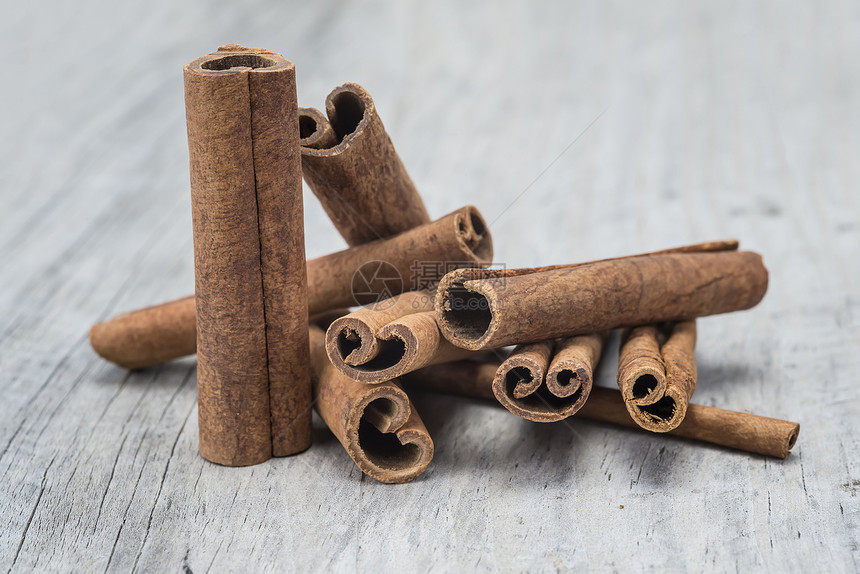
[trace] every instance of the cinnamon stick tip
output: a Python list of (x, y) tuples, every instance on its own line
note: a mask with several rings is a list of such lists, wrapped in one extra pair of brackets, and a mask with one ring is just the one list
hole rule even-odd
[(494, 252), (492, 238), (487, 223), (478, 209), (471, 204), (459, 209), (455, 218), (457, 229), (458, 240), (463, 247), (465, 252), (473, 254), (477, 262), (487, 264), (491, 263)]
[(400, 483), (409, 482), (424, 472), (434, 455), (434, 444), (417, 414), (412, 411), (410, 402), (404, 391), (396, 385), (385, 385), (376, 389), (363, 398), (361, 404), (349, 414), (347, 425), (349, 435), (347, 448), (352, 458), (365, 474), (383, 483)]
[(783, 451), (780, 456), (780, 458), (784, 459), (788, 457), (791, 450), (795, 445), (799, 435), (800, 425), (799, 423), (794, 423), (794, 424), (786, 439), (785, 447)]
[(632, 373), (622, 378), (622, 383), (621, 388), (624, 401), (634, 404), (648, 404), (653, 401), (652, 395), (664, 393), (666, 388), (665, 372), (654, 365), (649, 364), (640, 366)]
[(495, 329), (494, 316), (496, 301), (492, 296), (494, 289), (492, 282), (470, 280), (469, 276), (473, 274), (474, 270), (468, 269), (459, 269), (445, 275), (438, 286), (435, 303), (435, 308), (440, 329), (446, 339), (456, 346), (470, 350), (479, 350)]
[(548, 372), (546, 379), (546, 384), (550, 391), (556, 396), (560, 398), (566, 398), (574, 394), (581, 388), (589, 388), (591, 385), (591, 373), (584, 367), (571, 362), (557, 365)]
[(228, 44), (219, 47), (216, 51), (197, 58), (183, 66), (186, 73), (209, 75), (216, 75), (246, 73), (250, 71), (282, 71), (286, 69), (294, 69), (294, 64), (282, 55), (265, 49), (244, 47), (237, 44)]
[(106, 329), (106, 322), (101, 322), (92, 325), (88, 331), (88, 339), (93, 350), (101, 357), (109, 361), (114, 362), (112, 358), (110, 357), (109, 348), (105, 345), (106, 341), (105, 333)]
[(300, 138), (299, 144), (302, 148), (302, 153), (306, 153), (310, 150), (327, 148), (336, 144), (337, 140), (336, 136), (330, 125), (328, 120), (323, 113), (315, 108), (309, 108), (299, 107), (298, 111)]
[(123, 316), (121, 315), (111, 320), (94, 324), (88, 331), (88, 339), (93, 350), (99, 357), (120, 367), (129, 370), (136, 370), (150, 365), (143, 364), (133, 361), (129, 361), (123, 352), (125, 346), (116, 344), (113, 331), (113, 322)]
[(325, 334), (325, 349), (332, 364), (337, 365), (342, 362), (352, 366), (362, 364), (370, 360), (378, 351), (378, 346), (374, 334), (364, 322), (346, 316), (334, 320), (329, 326)]
[(325, 107), (330, 124), (337, 137), (337, 144), (325, 150), (320, 150), (320, 155), (337, 155), (346, 149), (352, 141), (362, 133), (372, 118), (381, 124), (381, 120), (376, 114), (374, 102), (369, 93), (360, 85), (353, 83), (346, 83), (333, 89), (326, 98)]

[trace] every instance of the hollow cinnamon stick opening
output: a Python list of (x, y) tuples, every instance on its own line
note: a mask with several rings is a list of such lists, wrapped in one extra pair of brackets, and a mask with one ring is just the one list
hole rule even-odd
[(405, 392), (396, 381), (389, 381), (378, 385), (370, 386), (349, 379), (332, 366), (326, 357), (324, 335), (320, 329), (312, 327), (310, 333), (315, 408), (361, 471), (375, 479), (385, 483), (401, 483), (410, 481), (422, 474), (433, 457), (434, 447), (433, 442), (418, 414)]
[[(689, 404), (685, 418), (679, 426), (665, 434), (704, 442), (757, 454), (784, 459), (788, 456), (798, 437), (800, 425), (794, 422), (702, 405)], [(498, 361), (466, 360), (429, 366), (404, 376), (401, 381), (407, 388), (484, 399), (493, 399), (492, 382), (498, 367)], [(588, 400), (577, 414), (577, 418), (613, 424), (634, 429), (642, 429), (630, 418), (619, 391), (594, 385)]]
[(345, 84), (331, 91), (326, 100), (326, 112), (335, 136), (330, 145), (319, 144), (302, 147), (302, 163), (305, 180), (349, 245), (355, 245), (397, 234), (429, 221), (429, 217), (422, 201), (387, 134), (370, 95), (358, 84)]
[[(402, 290), (416, 288), (428, 280), (415, 271), (421, 263), (443, 263), (449, 266), (484, 265), (489, 264), (493, 254), (492, 238), (479, 211), (474, 206), (465, 206), (435, 221), (412, 229), (393, 237), (368, 243), (308, 261), (307, 268), (309, 314), (316, 314), (329, 309), (368, 303), (385, 291), (395, 294)], [(160, 305), (127, 313), (93, 326), (89, 334), (91, 345), (100, 356), (125, 368), (134, 369), (147, 367), (196, 352), (195, 305), (193, 296)], [(384, 264), (387, 274), (374, 274), (373, 262)]]
[(750, 308), (760, 301), (767, 289), (768, 275), (759, 255), (751, 252), (725, 251), (698, 252), (685, 251), (632, 257), (581, 264), (536, 269), (507, 270), (463, 269), (450, 272), (442, 280), (437, 291), (436, 304), (437, 319), (444, 336), (455, 345), (472, 350), (484, 350), (518, 343), (551, 339), (609, 330), (614, 328), (688, 319)]
[(405, 293), (358, 310), (334, 321), (327, 330), (325, 346), (331, 364), (350, 379), (363, 383), (378, 384), (400, 376), (429, 364), (465, 358), (475, 354), (453, 346), (442, 338), (433, 311), (433, 291), (416, 291)]
[(320, 111), (314, 108), (298, 108), (300, 136), (300, 145), (302, 148), (317, 149), (324, 149), (332, 146), (337, 142), (337, 137), (328, 120)]
[(604, 337), (600, 333), (567, 338), (558, 342), (548, 341), (518, 346), (499, 367), (492, 382), (492, 389), (495, 397), (507, 410), (524, 418), (537, 422), (554, 422), (568, 417), (576, 413), (586, 401), (591, 391), (593, 372), (600, 358)]
[(214, 462), (235, 467), (305, 450), (311, 441), (307, 327), (307, 282), (305, 269), (301, 177), (294, 65), (277, 53), (229, 44), (184, 66), (185, 97), (191, 170), (191, 191), (194, 240), (198, 365), (198, 393), (201, 455)]
[(680, 425), (686, 414), (687, 406), (696, 386), (696, 366), (694, 356), (696, 337), (696, 325), (694, 320), (667, 325), (663, 327), (653, 326), (637, 327), (624, 334), (620, 352), (617, 381), (627, 409), (634, 421), (641, 427), (654, 432), (666, 432)]

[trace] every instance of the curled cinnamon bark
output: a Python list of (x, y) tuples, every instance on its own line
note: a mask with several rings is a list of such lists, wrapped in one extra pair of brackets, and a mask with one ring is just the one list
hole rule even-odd
[(433, 294), (430, 290), (404, 293), (369, 306), (335, 320), (326, 331), (326, 351), (333, 366), (353, 380), (365, 383), (376, 384), (384, 382), (429, 364), (467, 358), (475, 353), (454, 347), (441, 336), (433, 311)]
[(666, 432), (675, 428), (682, 422), (686, 414), (687, 406), (696, 386), (696, 366), (694, 358), (694, 351), (696, 340), (696, 325), (694, 320), (667, 325), (663, 330), (655, 326), (637, 327), (624, 334), (620, 351), (617, 380), (627, 409), (634, 421), (641, 427), (654, 432)]
[(592, 388), (592, 374), (600, 358), (604, 335), (585, 335), (565, 339), (556, 343), (549, 341), (518, 346), (499, 367), (493, 379), (492, 388), (495, 398), (509, 411), (522, 417), (537, 422), (554, 422), (568, 417), (576, 413), (586, 401)]
[(422, 201), (387, 134), (370, 95), (358, 84), (345, 84), (331, 91), (326, 100), (326, 111), (336, 139), (331, 144), (302, 147), (302, 166), (305, 180), (349, 245), (355, 245), (397, 234), (429, 221), (429, 217)]
[(314, 108), (299, 108), (298, 113), (299, 113), (300, 145), (303, 148), (316, 149), (324, 149), (332, 146), (337, 142), (337, 137), (326, 117), (318, 110)]
[[(493, 249), (491, 236), (481, 215), (475, 207), (466, 206), (442, 218), (387, 239), (375, 241), (307, 261), (308, 309), (312, 315), (334, 308), (368, 303), (377, 299), (385, 291), (395, 294), (439, 277), (422, 277), (416, 267), (426, 263), (450, 266), (485, 265), (492, 259)], [(194, 353), (196, 348), (194, 296), (124, 314), (92, 327), (89, 336), (92, 347), (103, 358), (129, 369), (142, 368)], [(384, 267), (385, 273), (373, 273), (378, 268), (368, 265), (375, 262)]]
[(192, 213), (194, 237), (200, 451), (205, 459), (233, 467), (259, 463), (273, 455), (284, 456), (309, 448), (311, 440), (310, 383), (307, 330), (307, 281), (305, 265), (298, 120), (294, 65), (281, 55), (265, 50), (229, 45), (195, 60), (183, 67), (190, 162)]
[[(788, 456), (798, 437), (800, 425), (794, 422), (696, 404), (689, 404), (685, 418), (680, 425), (666, 434), (700, 441), (753, 453), (784, 459)], [(492, 382), (498, 367), (498, 361), (463, 360), (444, 364), (432, 365), (406, 375), (401, 379), (406, 388), (484, 399), (493, 399)], [(620, 392), (596, 385), (591, 392), (590, 397), (577, 414), (577, 418), (609, 423), (635, 429), (641, 429), (629, 416)]]
[(319, 328), (311, 327), (310, 331), (313, 384), (315, 408), (361, 471), (375, 479), (387, 483), (406, 483), (423, 473), (433, 456), (434, 450), (433, 442), (418, 414), (404, 391), (396, 381), (389, 381), (378, 385), (370, 386), (351, 380), (332, 366), (326, 356), (323, 332)]
[(485, 350), (508, 345), (604, 331), (614, 328), (688, 319), (750, 308), (761, 300), (767, 288), (768, 274), (759, 255), (751, 252), (723, 251), (694, 251), (692, 246), (675, 251), (580, 264), (533, 269), (508, 270), (460, 269), (447, 274), (438, 287), (435, 306), (438, 322), (445, 338), (460, 347), (472, 350)]

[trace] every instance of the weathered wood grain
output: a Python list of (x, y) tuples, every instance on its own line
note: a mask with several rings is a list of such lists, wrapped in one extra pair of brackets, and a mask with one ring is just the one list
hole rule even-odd
[[(207, 7), (159, 1), (115, 4), (87, 0), (44, 7), (12, 1), (0, 6), (0, 45), (5, 55), (0, 98), (0, 458), (0, 571), (377, 571), (552, 571), (579, 568), (598, 571), (856, 571), (860, 565), (860, 265), (860, 58), (860, 8), (850, 1), (817, 3), (557, 2), (348, 4), (343, 2), (230, 4)], [(472, 202), (490, 221), (498, 260), (514, 267), (593, 259), (724, 237), (740, 237), (745, 248), (762, 252), (771, 273), (770, 291), (759, 308), (699, 321), (697, 402), (800, 421), (803, 428), (793, 454), (783, 462), (576, 420), (534, 425), (489, 404), (428, 395), (414, 397), (437, 447), (433, 463), (415, 483), (391, 487), (363, 478), (335, 439), (316, 421), (315, 446), (305, 454), (239, 470), (208, 464), (198, 455), (194, 359), (131, 374), (100, 361), (89, 349), (85, 333), (91, 324), (118, 312), (181, 296), (194, 285), (181, 64), (228, 41), (276, 49), (296, 63), (300, 104), (319, 108), (332, 87), (351, 80), (367, 87), (433, 218)], [(305, 193), (309, 258), (344, 247), (312, 195)], [(611, 338), (595, 383), (613, 387), (618, 338)]]

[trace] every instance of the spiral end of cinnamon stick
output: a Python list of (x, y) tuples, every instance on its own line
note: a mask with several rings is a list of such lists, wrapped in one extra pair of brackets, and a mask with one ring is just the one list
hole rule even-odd
[(333, 321), (326, 331), (326, 350), (332, 363), (336, 365), (340, 362), (352, 366), (366, 363), (379, 355), (380, 348), (374, 333), (368, 324), (348, 315)]
[(300, 140), (299, 144), (303, 149), (325, 149), (337, 144), (337, 137), (328, 120), (320, 111), (314, 108), (299, 108), (298, 113), (299, 118)]
[(373, 334), (371, 326), (355, 317), (345, 317), (332, 324), (326, 335), (326, 349), (330, 360), (337, 369), (350, 378), (363, 383), (376, 384), (388, 381), (427, 364), (433, 360), (440, 344), (440, 335), (432, 313), (426, 312), (406, 315), (384, 326)]
[(493, 392), (499, 402), (514, 414), (535, 422), (555, 422), (575, 414), (583, 405), (589, 396), (592, 386), (592, 373), (600, 357), (604, 335), (587, 335), (564, 340), (555, 345), (550, 341), (517, 347), (505, 362), (500, 365), (492, 384)]
[(696, 368), (693, 354), (696, 338), (695, 322), (689, 321), (666, 325), (661, 330), (655, 326), (638, 327), (625, 334), (619, 359), (618, 381), (626, 407), (632, 418), (640, 427), (653, 432), (668, 432), (677, 428), (684, 420), (689, 402), (696, 385)]
[(479, 281), (473, 280), (492, 274), (493, 270), (467, 269), (459, 269), (446, 274), (441, 280), (436, 292), (435, 308), (440, 329), (444, 337), (454, 345), (469, 350), (482, 350), (496, 328), (494, 315), (498, 305), (492, 281)]
[(367, 330), (363, 328), (360, 336), (358, 330), (347, 328), (336, 332), (334, 324), (327, 334), (326, 348), (330, 361), (343, 374), (356, 381), (371, 384), (381, 383), (393, 379), (407, 369), (418, 343), (414, 334), (404, 329), (389, 329), (384, 336), (380, 334), (368, 335)]
[(425, 471), (434, 454), (433, 442), (422, 421), (413, 408), (405, 392), (397, 384), (392, 383), (376, 387), (359, 401), (349, 414), (347, 425), (347, 451), (361, 470), (370, 477), (385, 483), (402, 483), (411, 481)]
[[(344, 154), (353, 141), (366, 132), (371, 122), (381, 122), (377, 115), (372, 97), (362, 86), (352, 83), (346, 83), (332, 90), (326, 99), (326, 119), (321, 112), (313, 108), (303, 108), (299, 111), (305, 115), (305, 129), (301, 134), (303, 138), (302, 147), (302, 156), (314, 158), (328, 158)], [(317, 129), (311, 132), (311, 119)], [(317, 135), (318, 131), (325, 132)]]
[(457, 229), (457, 238), (463, 254), (472, 258), (474, 263), (481, 265), (491, 264), (494, 253), (492, 239), (489, 229), (479, 210), (470, 204), (454, 212), (454, 222)]

